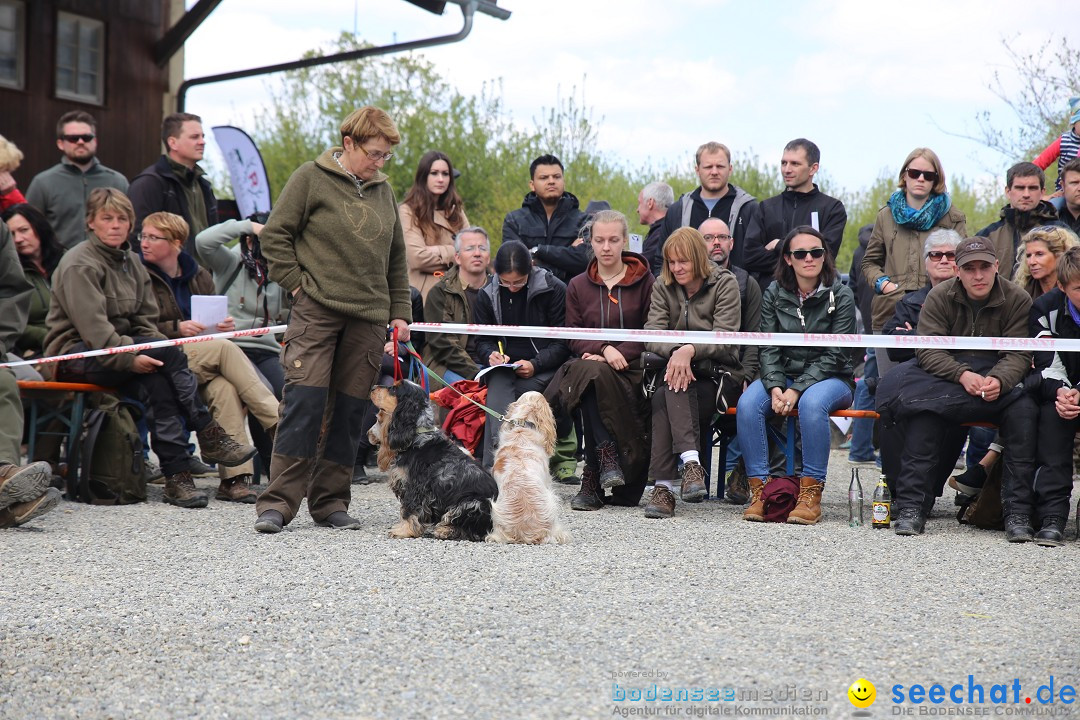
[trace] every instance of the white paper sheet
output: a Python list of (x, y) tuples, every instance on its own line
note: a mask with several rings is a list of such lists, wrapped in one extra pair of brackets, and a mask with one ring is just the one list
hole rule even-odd
[(193, 295), (191, 299), (191, 319), (207, 328), (202, 335), (217, 332), (216, 326), (228, 316), (228, 298), (224, 295)]

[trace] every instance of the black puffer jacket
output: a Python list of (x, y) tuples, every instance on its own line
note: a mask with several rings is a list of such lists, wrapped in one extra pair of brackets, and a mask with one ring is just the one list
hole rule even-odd
[(502, 242), (514, 240), (520, 241), (530, 248), (538, 248), (534, 256), (538, 264), (551, 270), (564, 284), (585, 270), (588, 264), (586, 244), (572, 246), (586, 217), (579, 209), (579, 201), (573, 194), (566, 192), (559, 201), (555, 211), (549, 220), (543, 204), (533, 191), (524, 196), (522, 207), (507, 214), (504, 220)]
[[(524, 316), (526, 325), (549, 327), (565, 327), (566, 286), (549, 270), (533, 266), (527, 287), (511, 295), (516, 300), (520, 298), (525, 302)], [(568, 359), (570, 350), (566, 340), (558, 339), (478, 336), (477, 351), (485, 366), (491, 353), (498, 351), (500, 340), (505, 351), (513, 360), (526, 359), (532, 363), (536, 372), (556, 369)], [(474, 322), (482, 325), (504, 325), (500, 295), (499, 279), (495, 274), (480, 291), (477, 299)]]
[(1048, 201), (1041, 201), (1038, 205), (1030, 211), (1020, 212), (1009, 206), (1002, 207), (998, 221), (979, 231), (976, 235), (989, 238), (994, 245), (999, 262), (999, 274), (1006, 279), (1012, 279), (1017, 262), (1017, 252), (1022, 236), (1035, 227), (1042, 225), (1065, 225), (1059, 220), (1057, 211)]

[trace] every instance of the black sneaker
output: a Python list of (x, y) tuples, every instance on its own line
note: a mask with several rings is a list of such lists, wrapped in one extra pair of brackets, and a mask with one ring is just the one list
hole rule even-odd
[(272, 534), (281, 532), (284, 525), (283, 517), (281, 513), (275, 510), (267, 510), (260, 514), (254, 526), (255, 530), (262, 533)]

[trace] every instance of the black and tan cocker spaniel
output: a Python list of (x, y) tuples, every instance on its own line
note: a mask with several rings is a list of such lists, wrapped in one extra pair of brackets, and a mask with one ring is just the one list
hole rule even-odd
[(435, 423), (427, 391), (410, 381), (401, 381), (390, 387), (374, 387), (370, 397), (378, 411), (376, 423), (369, 431), (370, 442), (379, 444), (378, 461), (380, 469), (388, 472), (390, 487), (400, 502), (402, 519), (389, 532), (395, 538), (415, 538), (429, 534), (435, 538), (481, 541), (492, 531), (491, 505), (498, 495), (498, 488), (491, 474), (449, 438)]

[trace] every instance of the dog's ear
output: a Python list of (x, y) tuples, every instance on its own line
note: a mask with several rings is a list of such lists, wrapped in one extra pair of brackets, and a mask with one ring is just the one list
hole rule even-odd
[(397, 398), (397, 404), (390, 421), (387, 436), (389, 447), (395, 451), (401, 451), (410, 447), (414, 442), (417, 432), (417, 426), (427, 407), (427, 394), (423, 389), (413, 383), (403, 382), (395, 387), (395, 394)]

